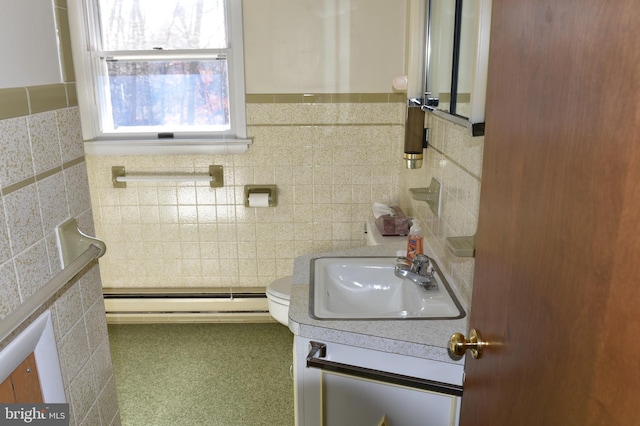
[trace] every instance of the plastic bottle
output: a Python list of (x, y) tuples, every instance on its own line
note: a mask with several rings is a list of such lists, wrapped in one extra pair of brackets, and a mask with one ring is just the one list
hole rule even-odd
[(408, 235), (407, 242), (407, 259), (413, 260), (417, 254), (423, 254), (423, 236), (421, 228), (418, 224), (414, 223), (411, 227)]

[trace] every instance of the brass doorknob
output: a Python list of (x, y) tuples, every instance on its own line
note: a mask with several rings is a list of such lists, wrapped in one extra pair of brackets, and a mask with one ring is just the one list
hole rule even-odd
[(454, 333), (449, 340), (449, 350), (453, 355), (461, 357), (465, 354), (466, 350), (470, 350), (474, 359), (481, 358), (483, 347), (489, 344), (486, 342), (482, 341), (480, 334), (476, 329), (471, 329), (469, 339), (466, 339), (464, 335), (460, 333)]

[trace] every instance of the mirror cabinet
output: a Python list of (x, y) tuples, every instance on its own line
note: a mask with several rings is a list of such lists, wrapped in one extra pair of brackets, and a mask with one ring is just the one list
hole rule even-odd
[(435, 114), (468, 128), (471, 136), (480, 136), (484, 134), (484, 114), (486, 91), (491, 10), (491, 0), (428, 0), (425, 87), (424, 106)]

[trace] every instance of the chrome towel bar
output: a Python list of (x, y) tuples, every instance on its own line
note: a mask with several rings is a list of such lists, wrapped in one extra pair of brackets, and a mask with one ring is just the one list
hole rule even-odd
[(77, 274), (88, 265), (103, 254), (103, 250), (92, 244), (85, 251), (66, 267), (57, 274), (20, 305), (12, 311), (0, 321), (0, 343), (7, 338), (22, 324), (52, 297)]
[(463, 392), (462, 386), (393, 373), (332, 361), (322, 358), (326, 357), (327, 345), (319, 342), (311, 341), (310, 343), (311, 349), (306, 359), (307, 363), (307, 367), (312, 367), (365, 379), (405, 386), (455, 396), (462, 396)]
[(209, 165), (209, 174), (177, 174), (179, 173), (150, 174), (126, 175), (126, 171), (124, 166), (112, 166), (112, 182), (114, 188), (126, 188), (126, 182), (146, 182), (169, 181), (203, 181), (210, 182), (210, 187), (221, 187), (224, 185), (223, 176), (223, 167), (220, 165)]

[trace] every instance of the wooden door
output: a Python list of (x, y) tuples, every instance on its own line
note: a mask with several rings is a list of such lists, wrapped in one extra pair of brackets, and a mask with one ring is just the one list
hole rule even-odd
[(640, 291), (640, 2), (634, 0), (603, 1), (599, 0), (493, 0), (486, 129), (474, 288), (470, 323), (491, 345), (477, 361), (468, 356), (460, 425), (633, 425), (640, 420)]
[(34, 353), (32, 352), (0, 385), (0, 403), (42, 403), (43, 401), (39, 377)]

